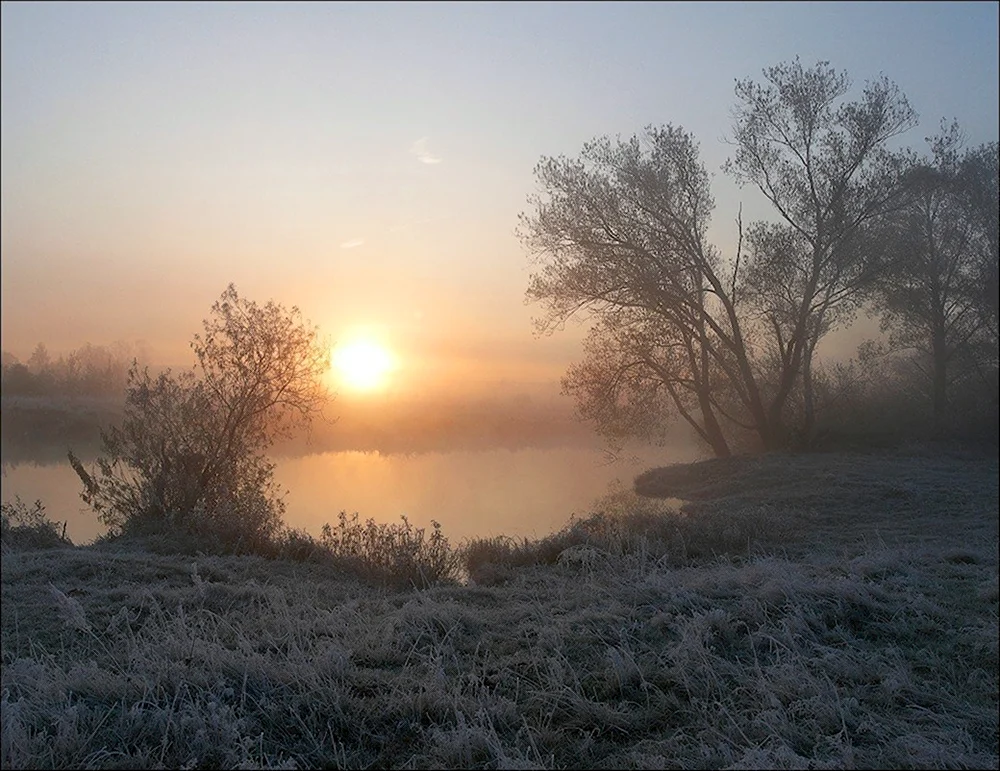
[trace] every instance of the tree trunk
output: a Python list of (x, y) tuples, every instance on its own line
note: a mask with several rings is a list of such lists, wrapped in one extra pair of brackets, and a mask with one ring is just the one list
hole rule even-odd
[[(698, 391), (699, 406), (702, 412), (706, 437), (716, 457), (731, 457), (731, 451), (722, 429), (715, 415), (710, 396), (710, 356), (707, 349), (707, 335), (703, 319), (699, 324), (699, 346), (700, 360), (698, 364), (700, 368), (699, 375), (700, 387)], [(700, 296), (700, 302), (704, 308), (704, 292)]]
[(786, 432), (783, 419), (779, 411), (772, 408), (765, 423), (757, 426), (757, 431), (762, 443), (763, 449), (767, 452), (772, 452), (781, 450), (786, 448)]
[(732, 453), (721, 427), (715, 415), (707, 393), (699, 392), (699, 402), (702, 413), (706, 441), (709, 443), (716, 457), (724, 458), (730, 457)]
[(947, 395), (947, 374), (948, 354), (944, 323), (944, 319), (936, 319), (932, 335), (932, 409), (933, 431), (935, 437), (940, 437), (946, 430)]
[(815, 346), (818, 341), (814, 338), (809, 344), (802, 365), (803, 391), (803, 421), (800, 431), (800, 443), (803, 448), (811, 447), (814, 439), (815, 421), (815, 403), (811, 365)]

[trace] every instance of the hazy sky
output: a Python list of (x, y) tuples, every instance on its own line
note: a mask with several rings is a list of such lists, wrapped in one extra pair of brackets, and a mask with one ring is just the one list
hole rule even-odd
[(412, 369), (432, 361), (466, 377), (555, 378), (578, 353), (579, 331), (538, 341), (529, 320), (540, 311), (522, 302), (531, 265), (513, 230), (534, 186), (533, 167), (542, 155), (574, 154), (595, 134), (633, 134), (652, 122), (681, 124), (700, 138), (703, 160), (716, 175), (715, 241), (725, 248), (732, 242), (736, 206), (762, 213), (751, 191), (740, 191), (717, 170), (726, 157), (734, 81), (799, 55), (807, 66), (823, 59), (848, 72), (858, 85), (882, 72), (898, 83), (922, 118), (905, 142), (918, 148), (944, 117), (958, 119), (973, 145), (998, 137), (998, 3), (973, 3), (205, 3), (5, 3), (2, 7), (2, 346), (24, 357), (38, 340), (58, 353), (88, 342), (145, 339), (157, 361), (179, 360), (210, 306), (230, 281), (252, 299), (295, 304), (335, 340), (367, 328), (389, 343)]

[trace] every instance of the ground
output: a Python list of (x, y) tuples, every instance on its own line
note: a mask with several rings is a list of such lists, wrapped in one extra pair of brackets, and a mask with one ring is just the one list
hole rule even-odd
[(621, 493), (600, 503), (609, 516), (637, 524), (662, 515), (691, 550), (663, 550), (641, 533), (575, 548), (553, 564), (519, 568), (496, 585), (450, 585), (421, 590), (391, 590), (359, 581), (324, 565), (245, 557), (166, 556), (110, 544), (72, 549), (4, 552), (2, 566), (2, 677), (0, 763), (4, 768), (322, 767), (339, 768), (998, 768), (997, 456), (923, 451), (789, 456), (718, 461), (651, 471), (636, 480), (636, 490), (683, 499), (683, 513), (671, 513), (654, 500)]

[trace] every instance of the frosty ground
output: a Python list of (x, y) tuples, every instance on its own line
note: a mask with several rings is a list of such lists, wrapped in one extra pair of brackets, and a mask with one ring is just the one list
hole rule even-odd
[(994, 453), (914, 449), (734, 459), (650, 471), (635, 482), (638, 492), (686, 501), (680, 511), (656, 499), (620, 491), (538, 543), (494, 538), (455, 546), (464, 579), (420, 588), (394, 584), (376, 571), (306, 551), (298, 559), (166, 554), (156, 542), (110, 542), (75, 548), (27, 549), (5, 543), (2, 562), (2, 681), (0, 759), (3, 768), (868, 768), (996, 768), (998, 764), (998, 463)]

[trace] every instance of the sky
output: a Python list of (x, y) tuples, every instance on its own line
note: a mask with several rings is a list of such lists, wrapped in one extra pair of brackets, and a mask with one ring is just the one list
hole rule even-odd
[(921, 117), (904, 142), (920, 150), (943, 118), (958, 120), (972, 146), (998, 137), (998, 3), (415, 3), (4, 3), (2, 17), (2, 348), (25, 358), (40, 340), (56, 354), (87, 344), (142, 340), (156, 362), (180, 362), (213, 302), (232, 281), (242, 296), (297, 306), (335, 343), (368, 334), (398, 355), (400, 381), (461, 384), (555, 380), (579, 354), (583, 328), (538, 338), (530, 321), (543, 310), (523, 302), (532, 263), (514, 231), (535, 185), (533, 168), (542, 156), (577, 155), (585, 141), (599, 135), (632, 135), (650, 124), (680, 124), (699, 138), (704, 165), (715, 174), (713, 240), (724, 249), (734, 244), (737, 207), (750, 217), (769, 214), (751, 190), (741, 190), (719, 170), (728, 155), (734, 82), (798, 55), (807, 66), (826, 59), (858, 84), (883, 73), (899, 85)]

